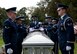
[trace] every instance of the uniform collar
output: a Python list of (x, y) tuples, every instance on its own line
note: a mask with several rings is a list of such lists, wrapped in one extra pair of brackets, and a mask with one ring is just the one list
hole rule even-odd
[(62, 21), (63, 19), (66, 14), (65, 14), (61, 16)]
[(51, 22), (48, 22), (48, 24), (51, 24)]
[(16, 22), (17, 27), (19, 25), (23, 25), (21, 24), (17, 24)]
[(10, 18), (8, 19), (12, 22), (13, 22), (15, 21)]

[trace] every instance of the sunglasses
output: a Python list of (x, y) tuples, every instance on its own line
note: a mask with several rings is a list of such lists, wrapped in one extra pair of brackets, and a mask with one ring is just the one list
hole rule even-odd
[(57, 13), (58, 12), (63, 9), (57, 9)]

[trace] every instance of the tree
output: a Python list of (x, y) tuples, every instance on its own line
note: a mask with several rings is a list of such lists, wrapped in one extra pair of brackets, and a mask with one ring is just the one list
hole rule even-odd
[(28, 10), (24, 7), (22, 8), (17, 12), (17, 16), (26, 16), (26, 10)]
[(1, 8), (0, 6), (0, 28), (2, 28), (3, 24), (3, 23), (7, 17), (6, 13), (5, 8)]
[[(45, 13), (48, 13), (46, 14), (55, 18), (59, 18), (59, 17), (56, 10), (57, 9), (56, 6), (57, 3), (61, 3), (66, 5), (69, 6), (68, 13), (73, 19), (75, 22), (77, 19), (77, 1), (75, 0), (43, 0), (38, 3), (39, 9), (38, 11), (37, 8), (34, 10), (37, 10), (37, 13), (40, 15), (40, 18), (43, 13), (43, 17)], [(34, 11), (35, 15), (36, 13), (35, 14), (36, 11)], [(46, 4), (47, 4), (47, 5), (46, 6)], [(44, 7), (45, 6), (47, 7)], [(40, 10), (40, 11), (39, 12), (39, 10)], [(44, 11), (43, 12), (43, 10), (44, 10)], [(41, 11), (42, 11), (42, 12), (41, 13)], [(39, 14), (40, 13), (42, 14)]]
[(34, 12), (31, 14), (34, 15), (38, 16), (38, 20), (40, 21), (44, 21), (46, 12), (45, 7), (46, 9), (46, 5), (47, 6), (45, 1), (41, 1), (36, 4), (40, 7), (35, 8)]
[(32, 15), (36, 15), (37, 16), (39, 21), (44, 21), (45, 13), (43, 8), (36, 8), (32, 14)]
[(22, 8), (18, 11), (17, 12), (17, 16), (24, 16), (25, 18), (24, 23), (27, 24), (29, 23), (29, 20), (27, 15), (26, 14), (27, 9), (28, 8), (24, 7)]

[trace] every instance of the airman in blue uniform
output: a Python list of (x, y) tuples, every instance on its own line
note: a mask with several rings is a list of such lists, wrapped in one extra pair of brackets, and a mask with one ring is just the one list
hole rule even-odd
[(39, 29), (40, 27), (39, 20), (38, 22), (38, 17), (36, 16), (32, 16), (31, 18), (30, 29), (31, 27), (34, 31), (34, 29)]
[(51, 33), (52, 27), (52, 18), (51, 20), (52, 17), (51, 16), (47, 16), (45, 20), (45, 28), (44, 26), (45, 32), (48, 36), (50, 38), (53, 40), (53, 37), (51, 37), (52, 35), (52, 31)]
[(21, 54), (22, 50), (22, 45), (23, 39), (27, 36), (26, 27), (23, 23), (25, 17), (23, 16), (18, 16), (16, 19), (16, 23), (18, 30), (17, 31), (18, 35), (17, 40), (17, 54)]
[(55, 44), (53, 49), (54, 53), (54, 54), (58, 54), (58, 38), (57, 31), (57, 27), (58, 19), (54, 18), (53, 20), (52, 18), (52, 25), (53, 23), (52, 30), (53, 36), (53, 40)]
[(17, 39), (16, 41), (17, 35), (17, 27), (14, 20), (15, 20), (16, 16), (16, 7), (11, 7), (13, 8), (10, 8), (6, 10), (8, 18), (8, 19), (4, 21), (3, 32), (3, 38), (5, 45), (6, 54), (10, 53), (15, 54), (17, 54), (16, 51), (17, 53), (16, 48), (16, 43)]
[(31, 26), (32, 24), (34, 28), (37, 29), (39, 28), (39, 24), (37, 23), (39, 23), (38, 18), (37, 16), (32, 16), (32, 22)]
[[(56, 20), (52, 17), (51, 16), (47, 16), (45, 20), (47, 23), (46, 22), (47, 25), (45, 31), (45, 32), (48, 36), (55, 44), (53, 49), (53, 53), (56, 54), (58, 54), (58, 37), (56, 33), (57, 31), (57, 20)], [(51, 22), (54, 21), (56, 22)]]
[(66, 14), (68, 13), (66, 13), (68, 8), (69, 7), (63, 4), (58, 4), (57, 7), (58, 7), (57, 10), (58, 14), (60, 17), (60, 19), (58, 23), (58, 34), (59, 46), (62, 54), (74, 54), (74, 44), (75, 38), (74, 34), (73, 21), (71, 17)]

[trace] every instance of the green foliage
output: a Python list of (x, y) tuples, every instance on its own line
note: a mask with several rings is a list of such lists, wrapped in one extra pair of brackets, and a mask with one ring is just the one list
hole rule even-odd
[(28, 10), (24, 7), (22, 8), (17, 12), (17, 16), (26, 16), (26, 10)]
[[(76, 21), (77, 20), (77, 1), (76, 0), (51, 0), (50, 2), (48, 2), (49, 0), (44, 0), (43, 2), (41, 1), (38, 3), (39, 5), (38, 5), (39, 6), (39, 10), (36, 8), (33, 14), (38, 15), (40, 16), (40, 20), (45, 15), (46, 12), (49, 15), (53, 17), (58, 18), (59, 17), (56, 10), (57, 8), (56, 8), (56, 4), (55, 3), (61, 3), (69, 6), (68, 12), (70, 16), (73, 18), (74, 21)], [(48, 4), (46, 8), (43, 8), (45, 4), (46, 5), (46, 3), (48, 3)], [(43, 12), (42, 10), (44, 10)], [(43, 2), (44, 2), (44, 5)], [(45, 2), (47, 2), (45, 3)], [(37, 13), (39, 13), (37, 14)], [(43, 8), (43, 9), (42, 9)], [(41, 13), (41, 14), (40, 13)], [(41, 16), (42, 15), (42, 16)]]
[(17, 13), (17, 16), (24, 16), (25, 18), (24, 22), (25, 24), (29, 24), (29, 19), (27, 15), (26, 14), (26, 9), (27, 11), (26, 7), (21, 8)]
[(0, 35), (0, 48), (4, 43), (2, 37)]
[(0, 27), (1, 29), (3, 25), (3, 21), (7, 18), (6, 12), (4, 8), (0, 8)]
[(48, 8), (48, 12), (47, 10), (48, 14), (49, 15), (57, 18), (58, 17), (56, 9), (55, 0), (54, 0), (50, 2), (47, 8)]
[(44, 19), (44, 15), (45, 17), (44, 13), (45, 15), (43, 8), (36, 8), (33, 14), (31, 15), (35, 15), (38, 16), (38, 20), (41, 21), (45, 20)]

